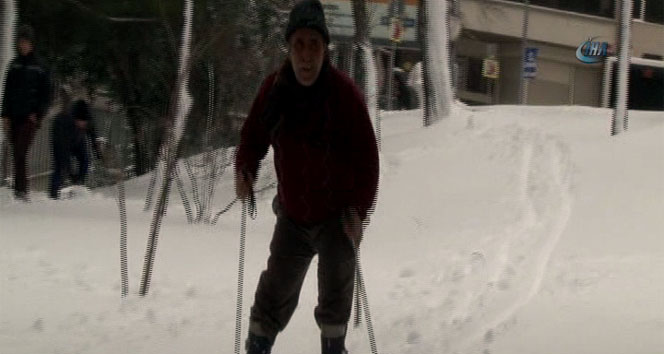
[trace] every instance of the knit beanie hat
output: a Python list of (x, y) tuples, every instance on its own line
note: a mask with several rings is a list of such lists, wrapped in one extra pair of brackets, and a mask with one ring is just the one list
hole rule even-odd
[(303, 28), (310, 28), (316, 30), (321, 33), (326, 44), (329, 44), (330, 38), (326, 22), (322, 4), (319, 0), (304, 0), (299, 2), (298, 2), (290, 12), (289, 21), (287, 26), (285, 39), (288, 41), (293, 33), (298, 29)]
[(21, 25), (18, 29), (16, 39), (19, 40), (27, 40), (34, 43), (35, 35), (34, 31), (32, 27), (28, 25)]

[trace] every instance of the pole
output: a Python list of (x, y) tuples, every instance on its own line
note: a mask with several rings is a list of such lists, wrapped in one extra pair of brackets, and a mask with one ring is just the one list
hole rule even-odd
[(122, 286), (121, 293), (122, 297), (127, 297), (129, 291), (128, 268), (127, 243), (127, 218), (125, 198), (124, 178), (123, 173), (119, 173), (117, 182), (118, 194), (118, 205), (121, 224), (120, 252), (121, 260), (121, 282)]
[(528, 79), (524, 77), (525, 65), (525, 51), (528, 45), (528, 34), (529, 20), (530, 4), (530, 0), (524, 0), (525, 5), (523, 19), (522, 23), (523, 25), (522, 29), (521, 50), (521, 67), (519, 81), (520, 82), (519, 89), (519, 104), (527, 104), (528, 88)]
[(388, 67), (389, 71), (388, 73), (387, 102), (387, 110), (390, 111), (392, 110), (393, 80), (394, 70), (396, 53), (397, 47), (397, 42), (393, 41), (392, 49), (390, 57), (390, 62)]
[(356, 49), (354, 43), (350, 43), (349, 46), (349, 67), (348, 71), (351, 78), (355, 78), (355, 53)]
[(609, 108), (610, 104), (610, 94), (612, 83), (612, 79), (611, 75), (613, 71), (612, 67), (614, 61), (609, 57), (607, 57), (604, 62), (603, 82), (602, 87), (603, 85), (602, 92), (602, 103), (601, 108)]
[(126, 202), (124, 182), (125, 175), (124, 170), (125, 162), (121, 162), (118, 156), (120, 156), (110, 143), (111, 139), (111, 132), (109, 127), (108, 140), (108, 145), (104, 145), (104, 149), (101, 156), (101, 160), (103, 168), (112, 175), (117, 187), (117, 201), (120, 220), (120, 253), (121, 287), (121, 298), (127, 298), (129, 291), (128, 266), (127, 243), (127, 231), (128, 225), (127, 221)]
[(631, 41), (632, 5), (632, 1), (627, 1), (623, 0), (621, 9), (620, 34), (620, 43), (618, 63), (617, 84), (617, 98), (612, 120), (612, 128), (611, 135), (617, 135), (628, 128), (628, 101), (629, 89), (628, 84), (629, 76)]
[(238, 281), (237, 288), (236, 311), (236, 322), (235, 333), (234, 354), (240, 354), (241, 342), (241, 331), (243, 300), (243, 287), (244, 271), (245, 249), (246, 236), (247, 216), (247, 202), (243, 200), (242, 203), (241, 226), (240, 244), (238, 266)]
[(214, 65), (209, 61), (207, 66), (208, 72), (208, 112), (206, 122), (205, 147), (207, 151), (207, 156), (206, 158), (208, 165), (207, 183), (203, 186), (207, 188), (203, 203), (203, 220), (206, 224), (210, 222), (211, 214), (211, 206), (213, 198), (216, 173), (218, 163), (217, 160), (217, 154), (211, 145), (210, 147), (210, 135), (212, 131), (212, 118), (214, 114), (214, 82), (215, 78), (214, 71)]
[[(356, 285), (357, 297), (356, 301), (361, 302), (362, 307), (365, 315), (365, 319), (367, 326), (368, 336), (370, 344), (371, 354), (378, 354), (377, 343), (375, 337), (368, 299), (368, 294), (367, 294), (362, 272), (360, 258), (360, 251), (359, 246), (354, 246), (356, 265)], [(359, 317), (359, 311), (357, 313)]]

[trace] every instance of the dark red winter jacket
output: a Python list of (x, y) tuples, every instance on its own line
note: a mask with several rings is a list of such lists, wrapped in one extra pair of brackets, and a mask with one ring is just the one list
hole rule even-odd
[(253, 176), (257, 175), (259, 163), (266, 154), (270, 145), (274, 148), (274, 160), (278, 181), (278, 196), (284, 213), (290, 218), (304, 224), (317, 223), (336, 216), (349, 207), (356, 207), (362, 219), (366, 218), (373, 205), (377, 190), (379, 167), (377, 145), (371, 121), (362, 95), (351, 80), (326, 60), (317, 81), (310, 87), (301, 86), (296, 80), (290, 63), (286, 62), (282, 69), (267, 77), (260, 89), (241, 132), (241, 140), (236, 156), (236, 173), (247, 172)]

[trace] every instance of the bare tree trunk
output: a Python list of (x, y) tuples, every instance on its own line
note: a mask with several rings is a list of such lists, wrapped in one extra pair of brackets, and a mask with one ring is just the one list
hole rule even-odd
[(419, 35), (423, 51), (423, 71), (425, 99), (424, 120), (424, 126), (431, 125), (435, 120), (442, 119), (450, 115), (453, 99), (451, 80), (451, 71), (449, 65), (449, 39), (446, 21), (433, 21), (433, 19), (447, 19), (447, 2), (435, 0), (420, 0)]
[(171, 103), (171, 110), (173, 124), (169, 130), (169, 136), (165, 143), (164, 155), (165, 167), (163, 179), (150, 228), (150, 232), (148, 241), (139, 294), (144, 297), (148, 293), (152, 274), (159, 232), (161, 225), (161, 219), (166, 209), (166, 204), (171, 182), (171, 178), (176, 166), (179, 143), (183, 135), (187, 120), (192, 104), (192, 99), (188, 89), (190, 61), (193, 13), (193, 0), (185, 0), (184, 21), (180, 58), (180, 63), (177, 77), (177, 81)]
[(424, 104), (423, 109), (423, 124), (425, 127), (431, 125), (433, 118), (432, 106), (431, 102), (432, 94), (432, 87), (430, 69), (430, 62), (426, 59), (428, 56), (428, 49), (427, 36), (426, 34), (428, 26), (428, 20), (426, 8), (427, 4), (427, 0), (419, 0), (418, 15), (418, 40), (420, 44), (422, 55), (423, 87)]
[(377, 88), (377, 77), (373, 51), (370, 39), (369, 26), (369, 17), (367, 9), (367, 0), (352, 0), (354, 24), (355, 28), (354, 47), (358, 49), (360, 53), (361, 63), (355, 73), (354, 78), (364, 94), (369, 112), (372, 119), (375, 123), (378, 139), (380, 142), (380, 123), (378, 115)]
[[(366, 0), (352, 0), (352, 8), (355, 33), (352, 50), (355, 54), (365, 43), (369, 43), (368, 22), (368, 15), (366, 7)], [(366, 97), (367, 87), (366, 73), (367, 69), (364, 60), (362, 60), (362, 54), (360, 51), (359, 61), (357, 60), (358, 56), (356, 55), (352, 55), (353, 74), (353, 78)]]
[(355, 43), (364, 43), (369, 41), (369, 26), (368, 22), (369, 20), (367, 8), (366, 0), (352, 0), (352, 5), (355, 33)]
[[(17, 20), (18, 7), (15, 0), (4, 0), (2, 6), (3, 10), (2, 27), (2, 45), (0, 48), (0, 105), (2, 105), (1, 97), (4, 97), (4, 86), (6, 70), (14, 54), (14, 42), (15, 28)], [(9, 158), (9, 137), (5, 135), (4, 128), (0, 128), (2, 131), (0, 134), (0, 169), (0, 185), (3, 185), (9, 174), (10, 159)], [(0, 125), (4, 125), (4, 122), (0, 122)]]

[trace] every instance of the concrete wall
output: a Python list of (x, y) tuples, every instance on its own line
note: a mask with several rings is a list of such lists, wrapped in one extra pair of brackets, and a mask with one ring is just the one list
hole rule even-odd
[(664, 56), (664, 25), (634, 21), (632, 29), (633, 33), (633, 47), (632, 56), (641, 57), (646, 53)]
[[(543, 42), (576, 48), (580, 44), (590, 36), (597, 36), (611, 42), (616, 36), (616, 29), (615, 22), (611, 19), (574, 13), (536, 6), (531, 6), (529, 20), (529, 38), (534, 41)], [(521, 38), (524, 4), (497, 0), (468, 0), (460, 2), (464, 28), (476, 31), (492, 33), (517, 38)]]
[[(590, 36), (596, 37), (600, 40), (616, 44), (618, 23), (615, 19), (605, 18), (535, 6), (531, 6), (529, 25), (529, 38), (535, 41), (576, 48), (579, 44)], [(499, 0), (463, 0), (461, 4), (461, 8), (464, 28), (484, 32), (519, 38), (521, 37), (524, 5), (519, 3)], [(639, 57), (646, 53), (664, 56), (664, 25), (644, 22), (635, 19), (633, 23), (633, 48), (632, 55)]]

